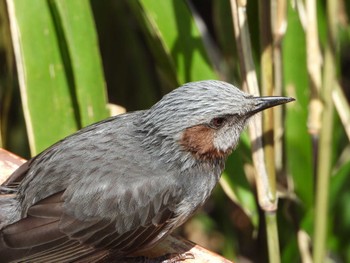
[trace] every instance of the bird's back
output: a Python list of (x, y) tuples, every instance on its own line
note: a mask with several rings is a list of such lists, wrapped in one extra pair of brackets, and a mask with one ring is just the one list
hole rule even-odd
[(15, 194), (6, 200), (3, 194), (0, 203), (0, 214), (10, 215), (2, 218), (2, 227), (0, 240), (0, 256), (4, 261), (15, 260), (27, 255), (27, 260), (38, 262), (43, 259), (46, 263), (51, 258), (61, 262), (68, 261), (88, 255), (97, 248), (106, 249), (113, 249), (123, 255), (144, 247), (149, 247), (172, 229), (177, 205), (183, 198), (182, 188), (176, 176), (171, 175), (175, 172), (167, 169), (167, 165), (158, 162), (141, 147), (142, 134), (137, 132), (137, 123), (143, 112), (136, 112), (104, 121), (88, 127), (54, 145), (27, 163), (14, 174), (8, 183), (18, 180), (22, 180)]

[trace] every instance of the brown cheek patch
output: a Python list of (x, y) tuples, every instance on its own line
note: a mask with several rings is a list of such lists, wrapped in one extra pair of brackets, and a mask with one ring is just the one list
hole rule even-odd
[(217, 150), (213, 144), (215, 131), (211, 128), (205, 125), (198, 125), (186, 129), (183, 134), (180, 143), (184, 148), (187, 151), (191, 152), (197, 159), (212, 160), (220, 159), (225, 158), (231, 153), (231, 150), (225, 152)]

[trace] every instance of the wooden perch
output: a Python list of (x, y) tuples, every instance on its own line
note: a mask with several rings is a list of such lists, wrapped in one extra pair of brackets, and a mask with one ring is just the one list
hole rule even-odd
[[(170, 235), (163, 241), (158, 245), (143, 255), (150, 258), (156, 257), (171, 253), (191, 253), (194, 257), (194, 259), (187, 259), (181, 262), (188, 263), (194, 262), (199, 263), (229, 263), (232, 262), (194, 243), (184, 239), (176, 236)], [(27, 161), (5, 150), (0, 148), (0, 184), (6, 181), (6, 180), (12, 173), (15, 170), (22, 164)]]

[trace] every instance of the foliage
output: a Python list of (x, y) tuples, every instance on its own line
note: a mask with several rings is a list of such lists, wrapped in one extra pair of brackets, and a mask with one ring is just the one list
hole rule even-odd
[[(206, 79), (222, 79), (242, 87), (246, 77), (241, 64), (239, 41), (234, 35), (233, 22), (236, 14), (231, 12), (231, 6), (235, 1), (214, 0), (170, 1), (141, 0), (137, 1), (69, 1), (63, 0), (33, 1), (27, 6), (23, 0), (0, 1), (0, 53), (1, 65), (0, 74), (1, 146), (26, 157), (37, 154), (48, 146), (78, 129), (108, 116), (108, 102), (124, 106), (128, 110), (147, 108), (172, 89), (185, 82)], [(283, 138), (282, 151), (276, 152), (281, 162), (276, 171), (279, 200), (277, 214), (281, 262), (306, 261), (313, 257), (316, 262), (325, 257), (350, 263), (350, 213), (348, 184), (350, 180), (349, 125), (346, 117), (349, 112), (349, 73), (350, 28), (349, 24), (350, 6), (347, 1), (339, 1), (338, 9), (331, 6), (332, 1), (314, 3), (317, 8), (315, 43), (320, 45), (319, 57), (323, 63), (313, 72), (309, 65), (319, 65), (311, 60), (318, 50), (309, 49), (311, 21), (306, 22), (311, 1), (277, 1), (285, 4), (287, 8), (279, 10), (272, 1), (249, 1), (246, 7), (252, 48), (249, 55), (253, 58), (260, 86), (264, 86), (270, 65), (275, 87), (277, 76), (282, 82), (282, 90), (275, 89), (275, 94), (295, 97), (297, 101), (284, 108), (281, 129), (275, 130), (275, 137)], [(195, 221), (202, 226), (195, 231), (185, 226), (182, 230), (189, 238), (230, 258), (248, 258), (254, 261), (268, 261), (267, 242), (271, 237), (264, 228), (270, 225), (257, 199), (255, 175), (248, 135), (244, 134), (237, 150), (228, 160), (221, 184), (201, 213), (187, 224), (192, 226)], [(273, 52), (271, 58), (276, 59), (280, 51), (280, 66), (275, 62), (267, 66), (264, 53), (269, 46)], [(270, 23), (261, 23), (267, 16), (273, 28), (277, 23), (277, 30), (270, 28), (271, 39), (262, 33)], [(324, 230), (326, 234), (325, 247), (318, 237)], [(280, 24), (273, 20), (277, 17), (273, 10), (277, 10), (282, 19)], [(328, 174), (324, 184), (320, 184), (320, 173)], [(324, 195), (328, 203), (321, 203), (320, 195)], [(316, 221), (325, 217), (329, 220), (324, 222)], [(319, 115), (315, 109), (314, 105), (319, 105)], [(317, 247), (313, 256), (311, 246)]]

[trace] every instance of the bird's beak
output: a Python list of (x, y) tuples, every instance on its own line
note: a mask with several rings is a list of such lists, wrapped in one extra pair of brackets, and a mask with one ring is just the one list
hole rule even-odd
[(271, 96), (267, 96), (265, 97), (255, 97), (253, 98), (255, 102), (255, 106), (251, 112), (249, 113), (252, 115), (263, 110), (279, 105), (287, 103), (293, 101), (295, 101), (295, 99), (291, 97), (287, 97)]

